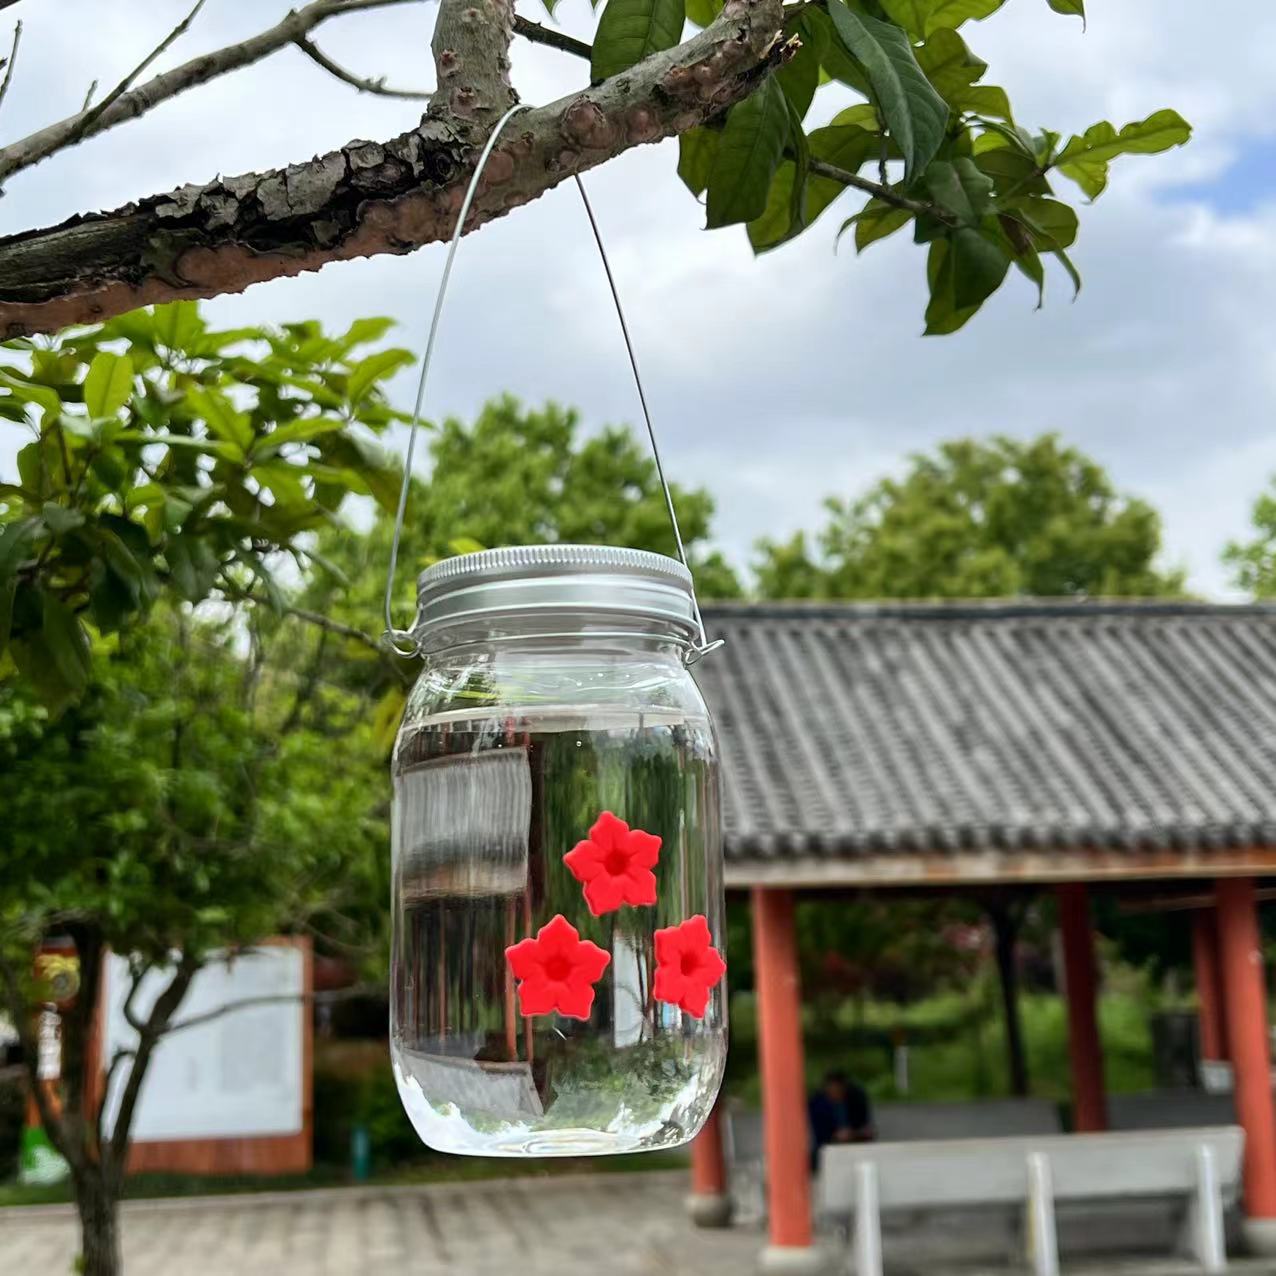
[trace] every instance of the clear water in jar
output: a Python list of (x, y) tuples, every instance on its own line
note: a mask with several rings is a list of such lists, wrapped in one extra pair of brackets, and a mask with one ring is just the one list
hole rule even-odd
[[(724, 949), (719, 817), (710, 722), (674, 711), (538, 707), (530, 710), (441, 715), (405, 729), (396, 751), (394, 830), (394, 934), (391, 1001), (393, 1062), (401, 1099), (420, 1137), (438, 1150), (485, 1155), (587, 1155), (676, 1146), (695, 1135), (711, 1109), (722, 1076), (726, 1046), (725, 980), (716, 984), (702, 1020), (654, 997), (654, 931), (705, 914), (717, 949)], [(505, 951), (559, 914), (610, 955), (586, 1021), (557, 1014), (522, 1017)], [(594, 918), (563, 856), (584, 838), (603, 810), (660, 837), (656, 906), (627, 906)]]

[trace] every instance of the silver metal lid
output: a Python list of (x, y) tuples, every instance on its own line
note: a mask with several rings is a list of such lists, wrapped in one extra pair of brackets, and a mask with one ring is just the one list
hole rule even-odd
[(607, 617), (648, 619), (667, 625), (676, 636), (693, 640), (698, 633), (690, 573), (675, 559), (647, 551), (590, 545), (550, 544), (488, 550), (440, 560), (418, 577), (418, 612), (414, 634), (423, 646), (439, 644), (444, 629), (465, 624), (531, 618), (561, 617), (567, 629), (587, 621), (596, 625)]

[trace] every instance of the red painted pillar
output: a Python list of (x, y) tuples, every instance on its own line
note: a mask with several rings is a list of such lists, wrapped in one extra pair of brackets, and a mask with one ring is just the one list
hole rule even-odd
[(1073, 1127), (1076, 1132), (1096, 1132), (1108, 1129), (1103, 1064), (1097, 1019), (1097, 971), (1087, 889), (1083, 883), (1068, 883), (1057, 887), (1059, 921), (1064, 957), (1073, 1101)]
[(691, 1195), (687, 1202), (689, 1214), (696, 1225), (703, 1227), (724, 1227), (730, 1222), (732, 1201), (729, 1194), (721, 1115), (721, 1099), (714, 1106), (704, 1126), (691, 1145)]
[(1237, 1118), (1245, 1133), (1244, 1162), (1244, 1192), (1246, 1213), (1250, 1220), (1276, 1220), (1276, 1117), (1272, 1094), (1266, 994), (1252, 878), (1220, 879), (1216, 884), (1219, 953), (1230, 1051), (1235, 1080), (1234, 1096)]
[(801, 1016), (801, 996), (794, 924), (794, 901), (788, 890), (755, 888), (752, 894), (752, 913), (768, 1203), (770, 1251), (775, 1261), (763, 1265), (795, 1271), (798, 1264), (786, 1261), (786, 1251), (809, 1249), (812, 1244), (809, 1145)]
[(1227, 1060), (1227, 1034), (1219, 967), (1218, 932), (1215, 909), (1211, 906), (1194, 911), (1192, 915), (1192, 943), (1198, 1016), (1200, 1057), (1206, 1061)]

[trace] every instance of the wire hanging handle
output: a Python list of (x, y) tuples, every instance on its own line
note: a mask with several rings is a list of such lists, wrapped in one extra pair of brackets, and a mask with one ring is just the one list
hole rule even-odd
[[(392, 610), (393, 594), (400, 543), (410, 485), (414, 453), (427, 380), (455, 256), (480, 179), (503, 128), (514, 115), (529, 108), (520, 104), (510, 108), (498, 121), (484, 144), (460, 207), (448, 249), (431, 320), (413, 407), (402, 483), (396, 514), (384, 596), (385, 641), (395, 653), (407, 657), (417, 655), (420, 646), (412, 630), (399, 630), (394, 626)], [(667, 481), (629, 329), (595, 215), (579, 176), (573, 177), (581, 197), (601, 259), (618, 318), (676, 544), (678, 558), (691, 577), (691, 600), (698, 638), (687, 646), (683, 659), (688, 666), (724, 644), (722, 640), (708, 640), (670, 487)]]

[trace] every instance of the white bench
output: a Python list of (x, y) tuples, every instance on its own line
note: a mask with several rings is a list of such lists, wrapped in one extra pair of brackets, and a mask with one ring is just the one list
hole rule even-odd
[(828, 1146), (821, 1151), (820, 1204), (826, 1215), (853, 1216), (853, 1247), (856, 1276), (882, 1276), (881, 1212), (885, 1210), (1022, 1205), (1028, 1254), (1035, 1276), (1057, 1276), (1059, 1269), (1055, 1203), (1176, 1198), (1188, 1202), (1188, 1243), (1203, 1271), (1225, 1271), (1224, 1206), (1237, 1199), (1244, 1133), (1236, 1126), (1180, 1130)]
[[(1058, 1106), (1050, 1100), (1028, 1098), (950, 1102), (886, 1102), (872, 1105), (872, 1117), (879, 1143), (1061, 1133)], [(737, 1222), (753, 1223), (765, 1219), (765, 1158), (762, 1113), (728, 1106), (724, 1126), (725, 1153), (730, 1177), (730, 1189)]]

